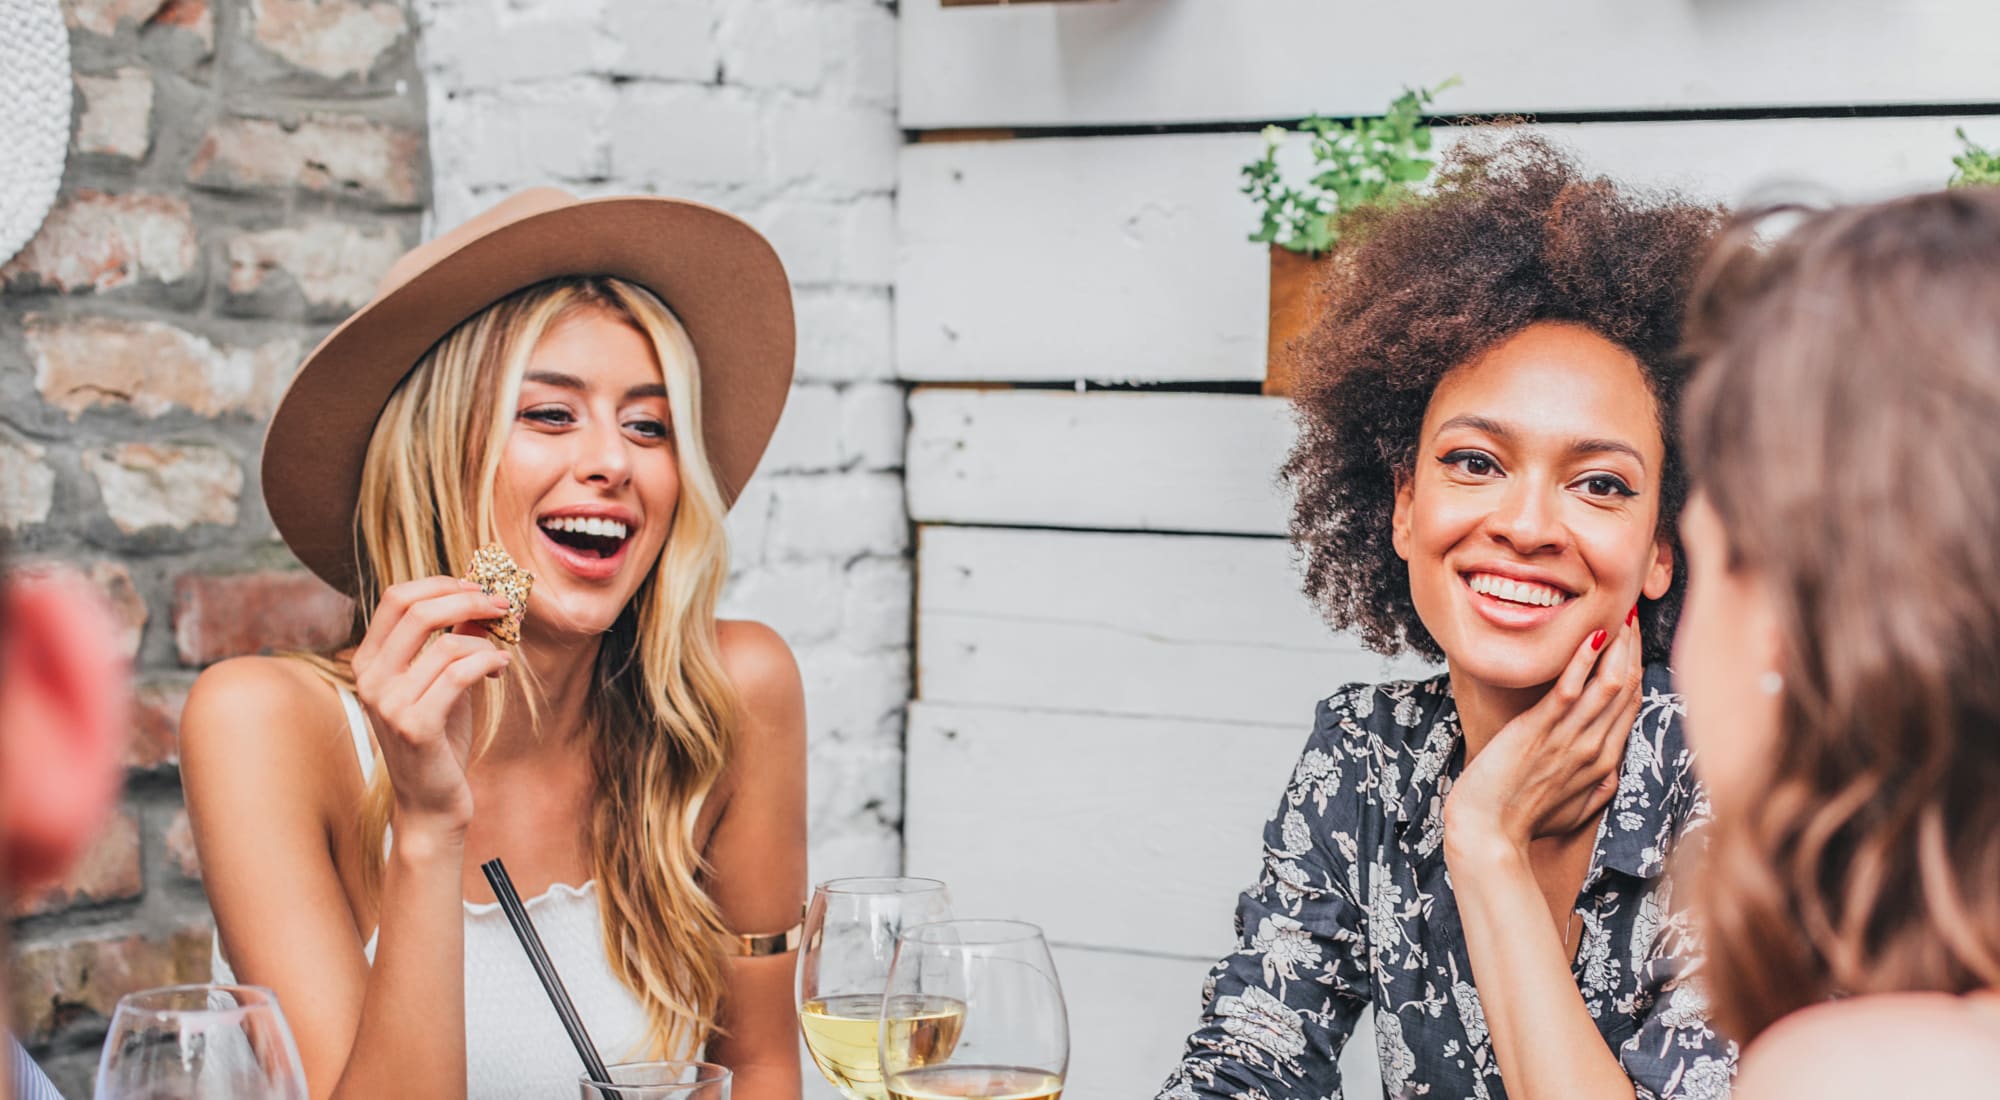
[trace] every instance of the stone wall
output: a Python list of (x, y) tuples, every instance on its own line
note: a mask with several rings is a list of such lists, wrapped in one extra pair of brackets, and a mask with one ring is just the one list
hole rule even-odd
[(911, 570), (902, 483), (904, 400), (894, 376), (891, 290), (895, 254), (893, 192), (901, 135), (895, 120), (895, 18), (892, 4), (864, 0), (415, 0), (423, 32), (419, 52), (429, 97), (436, 225), (449, 226), (522, 186), (551, 184), (584, 194), (648, 192), (707, 200), (745, 217), (772, 238), (793, 279), (799, 326), (798, 382), (771, 450), (732, 516), (735, 567), (724, 613), (769, 621), (792, 644), (805, 674), (812, 757), (812, 872), (815, 878), (894, 871), (900, 864), (903, 712), (909, 695)]
[(127, 989), (207, 977), (209, 921), (174, 769), (177, 707), (198, 667), (238, 652), (328, 641), (344, 628), (345, 602), (292, 565), (261, 504), (256, 463), (263, 421), (303, 353), (338, 318), (364, 300), (382, 271), (417, 234), (429, 191), (424, 100), (411, 13), (397, 0), (65, 0), (77, 81), (72, 150), (60, 201), (33, 243), (0, 270), (0, 518), (17, 559), (82, 565), (105, 587), (123, 619), (140, 686), (127, 796), (120, 812), (79, 871), (55, 895), (16, 907), (12, 1021), (70, 1097), (88, 1097), (107, 1010)]

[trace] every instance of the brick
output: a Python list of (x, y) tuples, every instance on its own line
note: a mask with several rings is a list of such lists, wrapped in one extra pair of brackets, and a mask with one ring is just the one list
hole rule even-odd
[(848, 105), (817, 100), (798, 100), (785, 102), (775, 113), (773, 123), (777, 178), (781, 184), (806, 186), (821, 192), (844, 194), (894, 191), (902, 136), (892, 108)]
[(777, 249), (794, 284), (821, 284), (832, 283), (887, 287), (893, 282), (895, 263), (895, 227), (891, 197), (882, 194), (853, 201), (796, 200), (778, 204), (760, 215), (756, 220)]
[(327, 649), (347, 639), (352, 622), (352, 601), (304, 570), (277, 570), (232, 574), (188, 574), (175, 582), (174, 627), (178, 656), (185, 666), (202, 666), (233, 656), (269, 651)]
[(838, 436), (841, 447), (841, 466), (851, 469), (890, 470), (902, 468), (907, 430), (906, 399), (903, 389), (896, 385), (861, 385), (848, 386), (842, 395)]
[(643, 3), (611, 3), (606, 28), (617, 48), (609, 67), (612, 74), (666, 80), (710, 81), (715, 77), (722, 57), (714, 36), (717, 14), (711, 0), (649, 0)]
[(69, 26), (107, 37), (114, 35), (121, 26), (126, 24), (143, 25), (162, 7), (162, 0), (67, 0), (62, 6)]
[(100, 932), (72, 940), (18, 945), (11, 979), (12, 1025), (24, 1043), (43, 1042), (74, 1021), (93, 1019), (108, 1020), (120, 996), (142, 989), (209, 980), (211, 927), (194, 925), (153, 935)]
[(572, 77), (601, 71), (596, 4), (546, 5), (523, 10), (512, 4), (431, 4), (425, 14), (424, 43), (428, 63), (435, 69), (426, 77), (459, 91), (499, 88), (515, 84)]
[(0, 527), (12, 530), (46, 522), (52, 508), (55, 480), (55, 471), (43, 462), (46, 449), (29, 442), (16, 442), (0, 439)]
[(40, 285), (66, 292), (109, 290), (140, 282), (177, 283), (195, 271), (200, 252), (191, 211), (186, 201), (169, 196), (146, 194), (113, 195), (82, 189), (52, 211), (26, 249), (0, 269), (0, 281), (8, 290)]
[(233, 299), (254, 301), (275, 288), (287, 285), (295, 288), (316, 318), (335, 319), (364, 305), (387, 270), (405, 250), (403, 239), (394, 227), (384, 226), (371, 230), (338, 221), (315, 219), (284, 227), (235, 235), (227, 242), (228, 290)]
[(870, 554), (900, 554), (908, 539), (908, 521), (904, 506), (902, 479), (894, 474), (844, 473), (765, 478), (774, 497), (765, 551), (771, 561), (827, 557), (843, 560)]
[(235, 525), (244, 477), (234, 458), (218, 447), (200, 444), (179, 445), (130, 443), (83, 452), (83, 469), (97, 482), (106, 512), (120, 531), (128, 535), (154, 528), (183, 530), (195, 524)]
[[(127, 567), (120, 561), (100, 558), (81, 572), (103, 595), (112, 620), (117, 626), (121, 651), (128, 660), (137, 655), (148, 616), (148, 609)], [(22, 563), (16, 569), (17, 576), (29, 579), (58, 574), (76, 574), (77, 568), (69, 562), (46, 560), (30, 560)]]
[(756, 182), (765, 176), (758, 106), (749, 97), (722, 93), (707, 87), (635, 85), (626, 88), (611, 119), (612, 170), (620, 179), (671, 193), (702, 186), (736, 187)]
[(841, 585), (840, 640), (849, 651), (866, 653), (890, 651), (907, 654), (911, 644), (914, 579), (911, 562), (905, 557), (864, 557), (846, 565)]
[(910, 655), (907, 650), (861, 654), (830, 646), (805, 649), (798, 655), (806, 698), (812, 700), (809, 739), (830, 739), (849, 745), (888, 748), (899, 745), (905, 706), (909, 698)]
[(468, 95), (444, 103), (432, 122), (432, 160), (438, 175), (468, 184), (513, 190), (531, 183), (596, 178), (608, 176), (610, 156), (599, 121), (611, 113), (613, 94), (602, 81), (580, 80)]
[(832, 387), (808, 384), (793, 386), (784, 411), (759, 468), (764, 473), (823, 471), (837, 469), (841, 463), (841, 395)]
[(826, 88), (844, 100), (893, 108), (897, 105), (899, 67), (896, 16), (885, 4), (871, 3), (864, 6), (849, 6), (837, 10), (832, 38), (834, 45), (824, 83)]
[(830, 558), (811, 561), (777, 563), (747, 568), (730, 580), (717, 612), (721, 617), (748, 619), (770, 624), (794, 649), (832, 641), (841, 627), (841, 607), (836, 595), (841, 592), (842, 572), (840, 564)]
[(815, 93), (825, 81), (832, 47), (827, 37), (838, 17), (831, 5), (756, 5), (737, 3), (718, 31), (725, 81), (752, 88), (772, 88), (801, 93)]
[(260, 191), (294, 189), (368, 199), (411, 208), (422, 202), (423, 134), (408, 128), (351, 116), (313, 114), (292, 125), (265, 118), (237, 117), (223, 119), (209, 127), (190, 166), (189, 180), (196, 185), (226, 191)]
[(361, 0), (252, 0), (248, 9), (256, 43), (301, 70), (332, 79), (366, 76), (409, 31), (409, 22), (400, 4), (389, 2), (366, 3)]
[(226, 348), (166, 322), (125, 320), (99, 317), (68, 320), (33, 314), (25, 320), (26, 342), (35, 370), (35, 383), (44, 400), (75, 419), (92, 407), (126, 407), (149, 419), (179, 408), (210, 417), (234, 413), (266, 418), (274, 408), (304, 351), (296, 338), (277, 339), (253, 348)]
[(133, 709), (134, 723), (133, 734), (128, 744), (125, 765), (129, 770), (148, 771), (178, 767), (178, 725), (192, 683), (184, 679), (159, 679), (142, 682), (135, 688)]
[(181, 29), (195, 36), (207, 52), (213, 52), (215, 44), (214, 19), (212, 10), (207, 0), (168, 0), (150, 20), (150, 25)]
[(109, 75), (97, 76), (79, 74), (76, 79), (81, 101), (75, 146), (77, 152), (143, 160), (151, 148), (151, 121), (155, 87), (150, 75), (145, 69), (125, 68)]
[(96, 839), (64, 880), (39, 896), (17, 902), (10, 915), (18, 917), (58, 913), (86, 906), (136, 898), (143, 893), (140, 829), (137, 816), (127, 808), (112, 816)]
[(192, 881), (199, 882), (202, 878), (198, 852), (187, 812), (184, 808), (176, 810), (163, 834), (162, 839), (170, 863), (181, 876)]
[(832, 382), (894, 378), (895, 368), (893, 303), (887, 290), (840, 288), (808, 288), (795, 293), (794, 302), (798, 336), (798, 378), (802, 381)]

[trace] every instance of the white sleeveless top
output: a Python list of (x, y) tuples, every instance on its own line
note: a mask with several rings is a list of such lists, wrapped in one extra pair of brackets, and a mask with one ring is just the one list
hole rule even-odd
[[(577, 1096), (582, 1063), (498, 903), (465, 903), (464, 984), (469, 1100), (547, 1100)], [(613, 976), (605, 953), (595, 879), (577, 887), (559, 883), (524, 904), (589, 1034), (607, 1063), (647, 1058), (650, 1032), (644, 1008), (634, 994)], [(362, 708), (350, 691), (339, 688), (365, 784), (371, 779), (374, 757)], [(236, 981), (217, 937), (212, 956), (213, 981), (227, 983)], [(377, 946), (373, 933), (363, 948), (372, 964)]]

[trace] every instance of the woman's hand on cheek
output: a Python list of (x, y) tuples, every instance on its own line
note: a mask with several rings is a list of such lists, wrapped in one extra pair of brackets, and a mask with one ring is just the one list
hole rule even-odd
[(1473, 855), (1482, 846), (1501, 845), (1523, 854), (1536, 837), (1568, 834), (1590, 822), (1616, 791), (1618, 765), (1640, 698), (1643, 647), (1635, 617), (1630, 614), (1614, 635), (1598, 631), (1585, 638), (1552, 689), (1534, 706), (1507, 724), (1464, 770), (1447, 797), (1444, 814), (1446, 854)]

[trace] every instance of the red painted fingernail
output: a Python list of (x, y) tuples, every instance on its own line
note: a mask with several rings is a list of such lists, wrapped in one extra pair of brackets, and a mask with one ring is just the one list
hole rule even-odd
[(1627, 616), (1626, 621), (1628, 625), (1636, 621), (1639, 610), (1639, 605), (1635, 604)]
[(1607, 636), (1606, 630), (1599, 629), (1592, 634), (1590, 640), (1590, 646), (1593, 651), (1600, 650), (1605, 643)]

